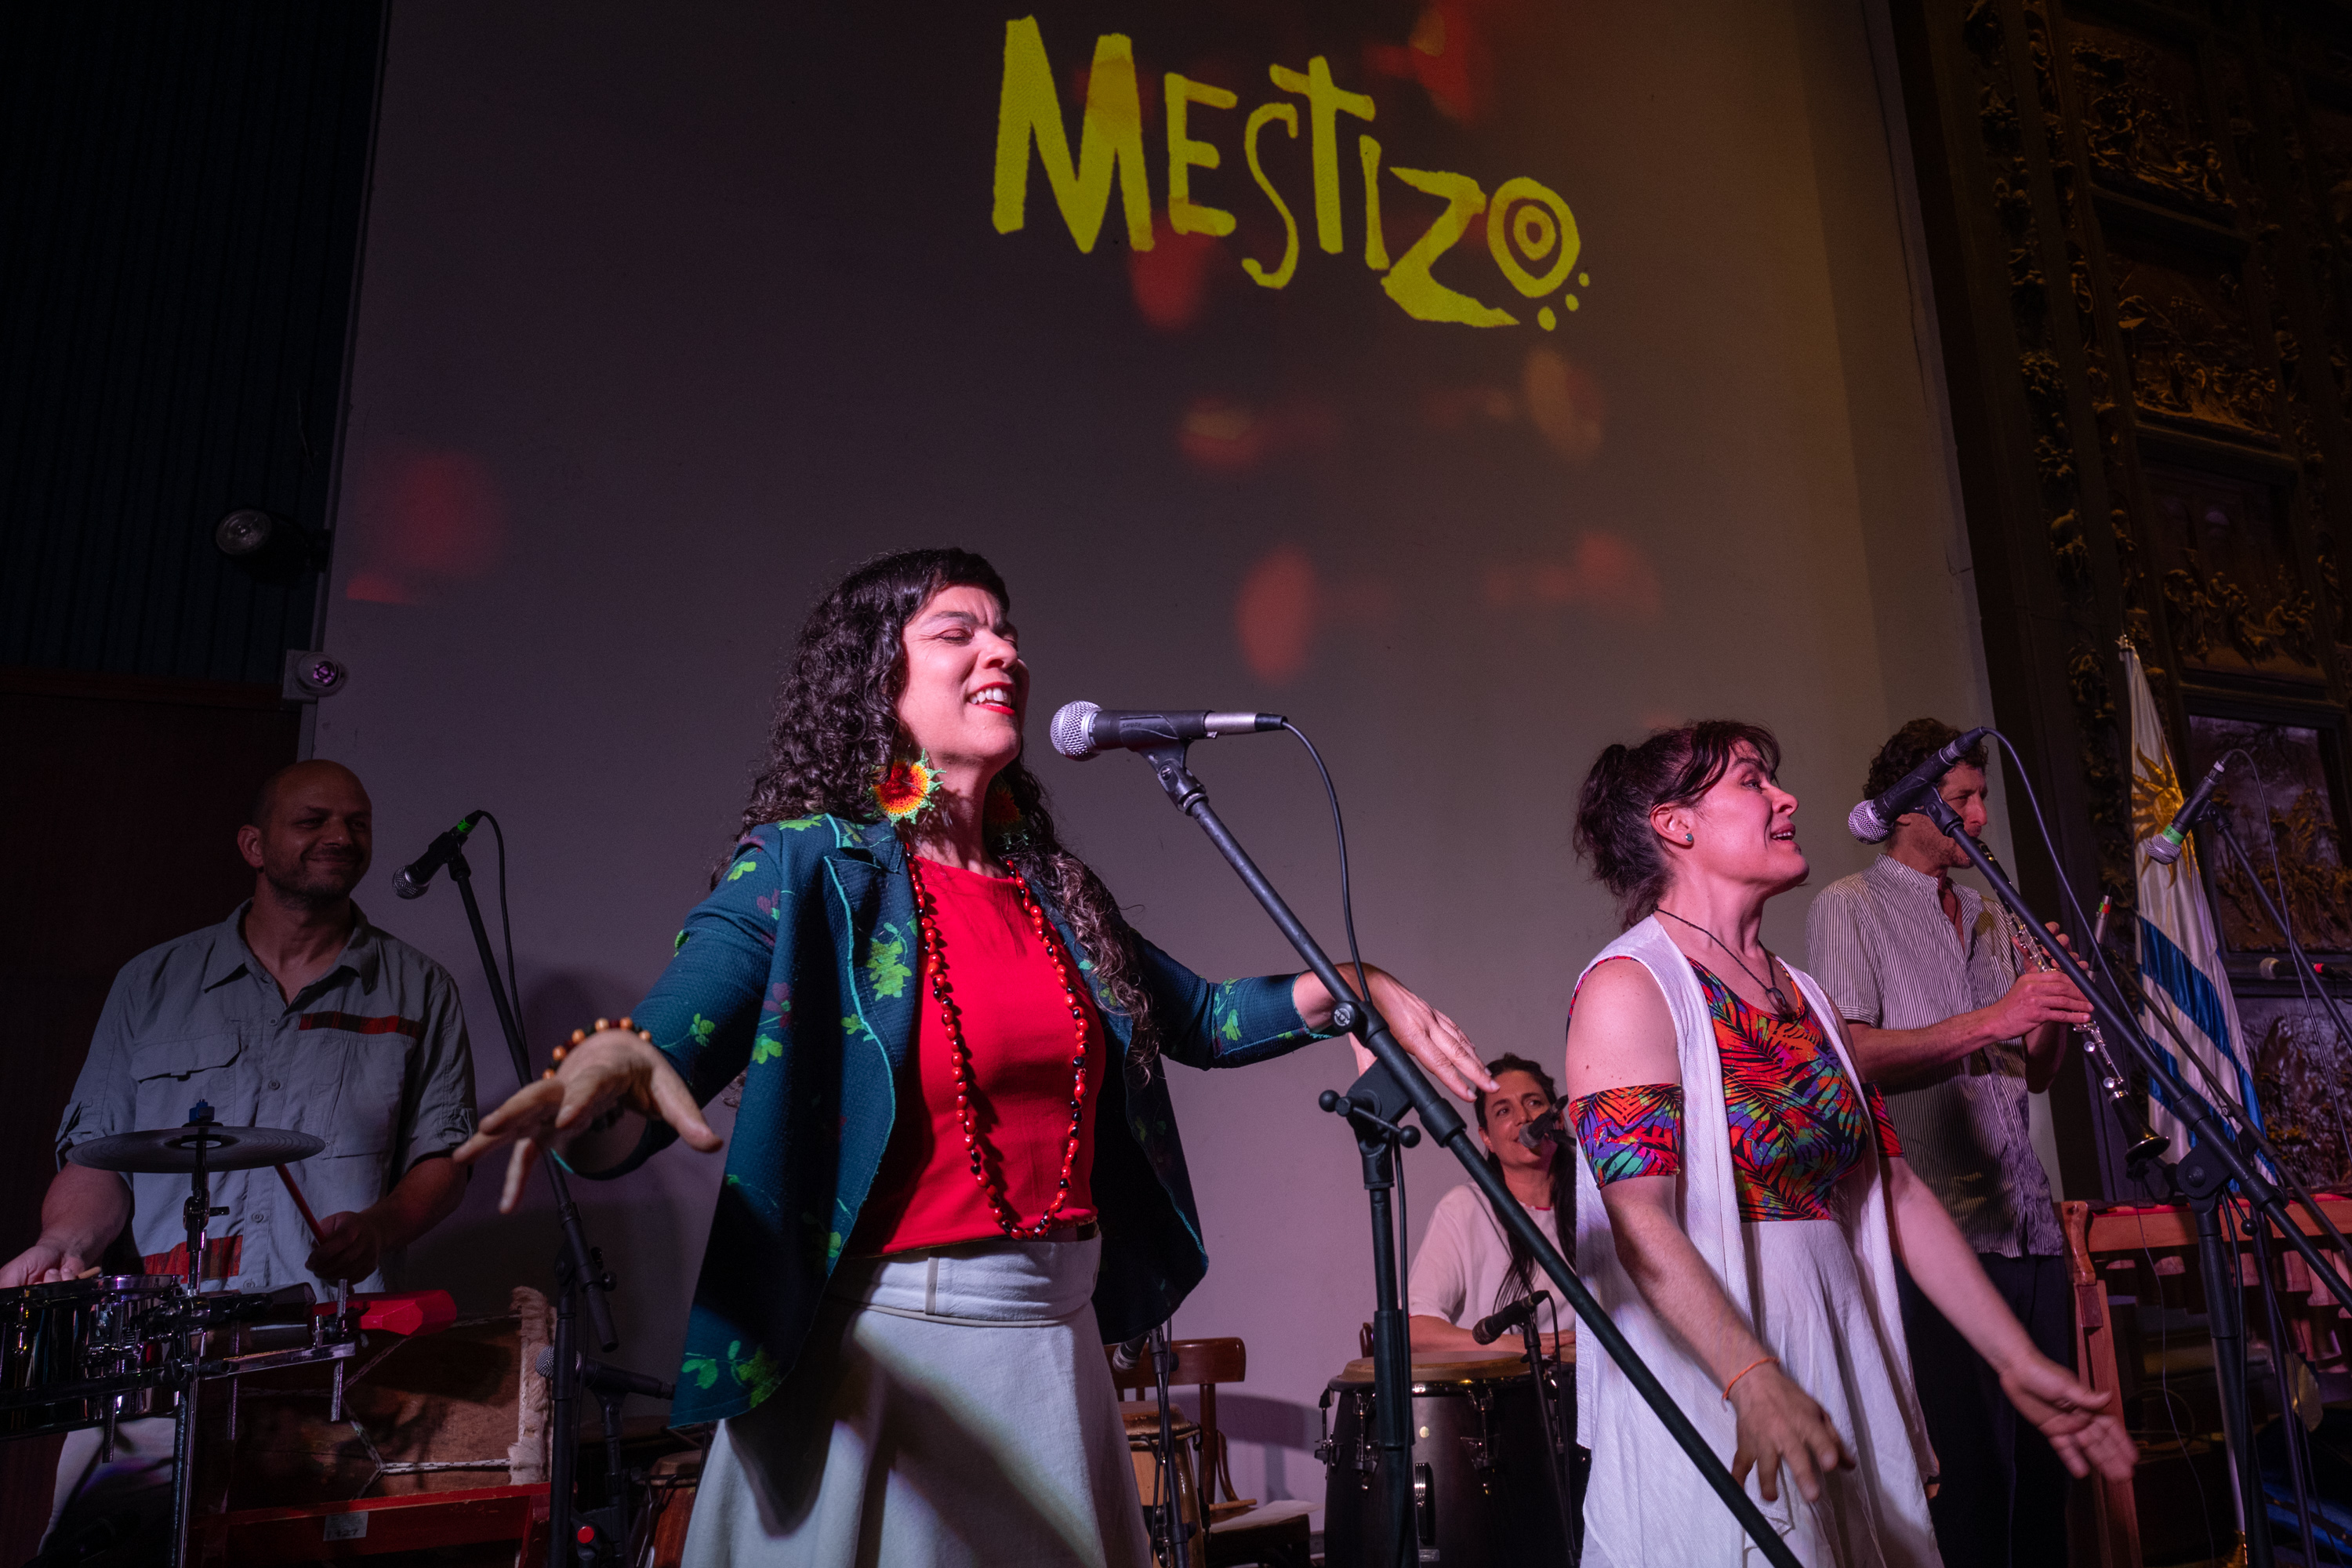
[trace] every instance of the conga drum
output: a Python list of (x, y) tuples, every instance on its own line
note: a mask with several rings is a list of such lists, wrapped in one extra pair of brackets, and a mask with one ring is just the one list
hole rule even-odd
[[(1457, 1568), (1565, 1568), (1574, 1561), (1568, 1529), (1568, 1481), (1554, 1462), (1533, 1380), (1520, 1356), (1481, 1356), (1467, 1359), (1416, 1358), (1410, 1371), (1412, 1414), (1410, 1489), (1419, 1561)], [(1382, 1474), (1376, 1436), (1374, 1378), (1370, 1358), (1359, 1358), (1330, 1382), (1321, 1402), (1328, 1426), (1320, 1449), (1327, 1467), (1326, 1559), (1330, 1568), (1373, 1568), (1378, 1547), (1386, 1538), (1391, 1478)], [(1572, 1405), (1572, 1370), (1546, 1366), (1546, 1376)]]

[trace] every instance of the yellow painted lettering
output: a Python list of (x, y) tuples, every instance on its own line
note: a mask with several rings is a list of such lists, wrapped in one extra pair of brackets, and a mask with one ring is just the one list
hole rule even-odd
[(1192, 201), (1189, 174), (1193, 167), (1214, 169), (1221, 165), (1221, 154), (1214, 145), (1188, 138), (1187, 107), (1193, 102), (1220, 110), (1236, 108), (1238, 96), (1233, 91), (1192, 80), (1176, 72), (1167, 73), (1164, 85), (1169, 160), (1168, 210), (1171, 226), (1177, 234), (1199, 233), (1220, 237), (1232, 233), (1236, 224), (1232, 213)]
[(1486, 206), (1486, 197), (1475, 180), (1464, 174), (1391, 167), (1390, 172), (1408, 185), (1447, 201), (1448, 206), (1383, 277), (1382, 288), (1410, 316), (1422, 321), (1455, 322), (1476, 327), (1517, 325), (1517, 319), (1505, 310), (1484, 304), (1437, 281), (1431, 271), (1434, 262), (1464, 236), (1471, 221)]
[[(1561, 286), (1580, 253), (1580, 238), (1576, 221), (1566, 202), (1548, 187), (1524, 175), (1506, 182), (1493, 195), (1486, 224), (1490, 252), (1499, 270), (1524, 297), (1536, 298), (1549, 293)], [(1530, 273), (1519, 259), (1522, 254), (1538, 263), (1556, 257), (1548, 271), (1539, 276)]]
[(1360, 155), (1362, 170), (1365, 204), (1366, 239), (1364, 258), (1368, 268), (1384, 270), (1390, 267), (1391, 259), (1386, 249), (1379, 192), (1381, 150), (1381, 144), (1368, 133), (1360, 137)]
[(1283, 123), (1289, 137), (1297, 139), (1298, 121), (1296, 106), (1285, 103), (1266, 103), (1255, 110), (1246, 121), (1244, 147), (1246, 162), (1255, 181), (1279, 215), (1286, 231), (1286, 246), (1280, 264), (1269, 274), (1255, 258), (1244, 258), (1241, 264), (1247, 274), (1261, 286), (1273, 289), (1284, 288), (1295, 272), (1300, 250), (1297, 224), (1286, 202), (1266, 176), (1257, 152), (1257, 137), (1265, 124), (1277, 121)]
[(1318, 244), (1323, 251), (1337, 255), (1343, 247), (1335, 133), (1335, 114), (1341, 110), (1370, 122), (1375, 118), (1375, 105), (1370, 96), (1336, 89), (1326, 57), (1318, 56), (1311, 58), (1304, 73), (1278, 66), (1269, 67), (1271, 80), (1283, 91), (1303, 94), (1307, 99), (1311, 133), (1310, 144)]
[(1035, 16), (1007, 21), (995, 157), (992, 222), (998, 233), (1012, 233), (1024, 227), (1030, 147), (1033, 142), (1064, 218), (1080, 252), (1091, 253), (1106, 216), (1113, 175), (1118, 177), (1129, 243), (1138, 251), (1153, 247), (1152, 225), (1139, 102), (1130, 39), (1118, 33), (1098, 37), (1087, 83), (1076, 165), (1073, 168), (1060, 101)]

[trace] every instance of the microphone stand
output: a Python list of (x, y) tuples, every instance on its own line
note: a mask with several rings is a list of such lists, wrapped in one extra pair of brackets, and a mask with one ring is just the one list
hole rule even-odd
[(1537, 1291), (1528, 1299), (1529, 1311), (1520, 1325), (1523, 1351), (1528, 1364), (1534, 1394), (1553, 1460), (1555, 1500), (1560, 1517), (1569, 1563), (1580, 1561), (1580, 1525), (1572, 1493), (1573, 1462), (1558, 1387), (1545, 1378), (1546, 1360), (1541, 1346), (1540, 1307), (1550, 1300), (1548, 1291)]
[[(627, 1530), (605, 1531), (573, 1523), (580, 1364), (576, 1309), (583, 1293), (593, 1331), (602, 1350), (609, 1355), (619, 1344), (607, 1298), (618, 1283), (604, 1265), (600, 1250), (590, 1246), (563, 1170), (551, 1157), (541, 1162), (553, 1192), (563, 1240), (554, 1266), (558, 1290), (552, 1350), (555, 1372), (551, 1380), (548, 1568), (569, 1568), (583, 1561), (609, 1561), (612, 1549), (627, 1539)], [(470, 867), (461, 847), (452, 853), (446, 869), (457, 886), (520, 1085), (533, 1081), (528, 1051), (472, 886)], [(618, 1473), (608, 1477), (607, 1508), (598, 1513), (628, 1510)], [(618, 1467), (618, 1447), (608, 1441), (608, 1466)], [(591, 1529), (588, 1540), (575, 1540), (577, 1530)]]
[(1209, 805), (1205, 791), (1186, 766), (1187, 742), (1144, 750), (1157, 779), (1178, 809), (1197, 823), (1335, 1000), (1333, 1026), (1356, 1035), (1376, 1057), (1376, 1065), (1330, 1104), (1345, 1103), (1362, 1156), (1374, 1215), (1375, 1321), (1375, 1411), (1391, 1531), (1387, 1563), (1412, 1544), (1410, 1356), (1387, 1195), (1393, 1173), (1388, 1147), (1397, 1121), (1408, 1108), (1456, 1158), (1509, 1230), (1526, 1244), (1599, 1346), (1610, 1356), (1774, 1568), (1801, 1568), (1799, 1561), (1600, 1306), (1552, 1242), (1479, 1155), (1460, 1114), (1433, 1089), (1367, 999), (1359, 997)]
[[(2273, 1224), (2347, 1310), (2352, 1310), (2352, 1283), (2338, 1275), (2295, 1224), (2278, 1193), (2242, 1152), (2229, 1126), (2131, 1018), (2097, 989), (2079, 961), (2065, 945), (2053, 942), (2046, 951), (2089, 1003), (2110, 1039), (2123, 1042), (2152, 1079), (2166, 1084), (2175, 1114), (2194, 1135), (2194, 1146), (2176, 1161), (2155, 1155), (2146, 1163), (2164, 1173), (2195, 1215), (2199, 1256), (2228, 1447), (2232, 1458), (2244, 1522), (2250, 1568), (2273, 1568), (2274, 1558), (2252, 1434), (2250, 1391), (2247, 1384), (2241, 1276), (2236, 1250), (2222, 1235), (2217, 1212), (2232, 1192), (2256, 1213), (2255, 1225)], [(1923, 787), (1916, 808), (1956, 843), (2006, 907), (2032, 931), (2043, 929), (2015, 889), (1984, 854), (1939, 793)]]

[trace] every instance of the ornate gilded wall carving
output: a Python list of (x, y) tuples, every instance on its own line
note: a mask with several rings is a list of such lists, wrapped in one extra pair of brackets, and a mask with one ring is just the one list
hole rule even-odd
[(2116, 275), (2117, 322), (2130, 360), (2133, 395), (2137, 406), (2146, 413), (2221, 426), (2231, 433), (2275, 440), (2277, 385), (2256, 342), (2241, 281), (2234, 268), (2135, 254), (2135, 238), (2109, 239), (2109, 258)]
[[(1906, 100), (1919, 92), (1916, 59), (1931, 59), (1934, 137), (1914, 136), (1963, 246), (1933, 246), (1939, 312), (1965, 294), (1954, 406), (1970, 398), (1989, 445), (1961, 454), (1974, 532), (2012, 566), (1986, 617), (2017, 649), (2004, 678), (2032, 691), (1995, 701), (2055, 741), (2070, 723), (2077, 745), (2060, 860), (2079, 889), (2094, 878), (2127, 910), (2134, 901), (2131, 829), (2115, 676), (2118, 633), (2138, 647), (2179, 756), (2189, 755), (2189, 727), (2221, 713), (2278, 730), (2281, 712), (2310, 712), (2318, 783), (2248, 809), (2254, 843), (2298, 864), (2289, 881), (2297, 920), (2314, 943), (2352, 952), (2352, 883), (2336, 831), (2352, 751), (2352, 610), (2335, 553), (2352, 495), (2330, 484), (2330, 462), (2352, 456), (2352, 13), (2259, 0), (1896, 0), (1898, 35), (1915, 13), (1937, 42), (1905, 59)], [(2217, 882), (2217, 913), (2229, 928), (2242, 1007), (2278, 994), (2252, 973), (2267, 935), (2246, 911), (2251, 888)], [(2264, 1092), (2297, 1099), (2314, 1069), (2352, 1083), (2352, 1058), (2307, 1053), (2286, 1025)], [(2017, 378), (1989, 393), (1988, 373)], [(2015, 579), (2027, 561), (2047, 575)], [(2128, 935), (2110, 946), (2128, 964)]]
[(2076, 16), (2067, 20), (2068, 48), (2094, 179), (2112, 189), (2178, 203), (2224, 221), (2231, 200), (2223, 180), (2221, 159), (2195, 110), (2200, 96), (2195, 58), (2116, 28), (2089, 24)]

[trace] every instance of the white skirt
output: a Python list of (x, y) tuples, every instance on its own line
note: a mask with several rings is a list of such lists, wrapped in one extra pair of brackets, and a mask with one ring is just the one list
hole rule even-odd
[(699, 1484), (683, 1557), (684, 1568), (928, 1568), (934, 1564), (1082, 1564), (1088, 1568), (1150, 1568), (1150, 1559), (1131, 1461), (1091, 1301), (1100, 1253), (1099, 1238), (1077, 1242), (982, 1242), (877, 1258), (841, 1258), (793, 1375), (756, 1411), (719, 1423)]
[[(1916, 1459), (1895, 1392), (1894, 1373), (1867, 1302), (1846, 1230), (1833, 1220), (1780, 1220), (1743, 1224), (1759, 1335), (1783, 1372), (1822, 1406), (1857, 1462), (1854, 1470), (1831, 1472), (1816, 1502), (1806, 1504), (1784, 1470), (1779, 1479), (1780, 1503), (1763, 1505), (1753, 1472), (1746, 1488), (1806, 1568), (1934, 1568), (1940, 1561)], [(1586, 1542), (1586, 1568), (1684, 1563), (1692, 1560), (1677, 1541), (1675, 1516), (1682, 1508), (1723, 1509), (1655, 1418), (1645, 1409), (1615, 1412), (1601, 1429), (1623, 1435), (1613, 1444), (1595, 1434), (1589, 1495), (1623, 1495), (1670, 1506), (1636, 1506), (1641, 1540), (1610, 1540), (1597, 1529)], [(1614, 1379), (1612, 1395), (1639, 1401), (1623, 1379)]]

